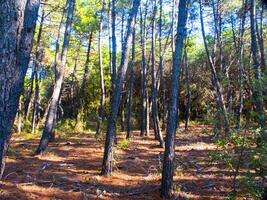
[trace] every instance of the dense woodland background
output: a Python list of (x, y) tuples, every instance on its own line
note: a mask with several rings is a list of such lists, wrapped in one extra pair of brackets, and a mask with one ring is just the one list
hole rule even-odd
[[(0, 140), (1, 171), (0, 194), (5, 199), (45, 199), (44, 192), (40, 192), (40, 187), (48, 188), (47, 183), (53, 183), (50, 187), (57, 186), (56, 180), (60, 182), (58, 188), (72, 193), (74, 199), (156, 199), (161, 197), (179, 199), (265, 199), (267, 191), (266, 174), (267, 165), (266, 126), (267, 95), (266, 32), (266, 9), (263, 1), (247, 0), (179, 0), (77, 0), (8, 0), (0, 2)], [(50, 173), (60, 171), (55, 163), (67, 158), (71, 159), (79, 157), (81, 155), (80, 165), (86, 170), (98, 169), (84, 181), (79, 180), (79, 192), (66, 187), (78, 182), (63, 179), (68, 173), (50, 177)], [(153, 174), (154, 180), (132, 190), (134, 183), (134, 178), (142, 165), (143, 174)], [(127, 191), (116, 188), (113, 181), (129, 175), (133, 174)], [(72, 199), (67, 194), (53, 191), (47, 198)], [(203, 183), (193, 178), (202, 172), (214, 176), (212, 180), (203, 175)], [(32, 189), (20, 189), (21, 185), (29, 183), (39, 186), (34, 193)], [(71, 147), (63, 155), (50, 155), (59, 152), (61, 146)], [(41, 167), (37, 174), (25, 174), (26, 166), (34, 171)], [(42, 173), (48, 173), (47, 179), (40, 181), (37, 177)], [(145, 149), (144, 145), (148, 145), (144, 155), (135, 153)], [(146, 185), (152, 186), (158, 192), (152, 192)], [(181, 177), (189, 177), (188, 181), (181, 181)], [(136, 171), (131, 172), (127, 166), (132, 166)], [(188, 154), (180, 154), (185, 147)], [(132, 162), (142, 162), (135, 167)], [(9, 184), (17, 181), (15, 188)], [(87, 163), (91, 156), (97, 157)], [(124, 167), (122, 160), (129, 163)], [(36, 177), (29, 182), (29, 176)], [(228, 178), (221, 181), (222, 175)], [(104, 178), (111, 175), (111, 180)], [(86, 150), (80, 149), (83, 144)], [(82, 173), (76, 170), (75, 175)], [(101, 179), (98, 174), (105, 175)], [(17, 191), (14, 197), (12, 192)]]

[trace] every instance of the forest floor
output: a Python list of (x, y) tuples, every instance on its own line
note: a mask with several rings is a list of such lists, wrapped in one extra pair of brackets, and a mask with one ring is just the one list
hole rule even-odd
[[(6, 169), (3, 181), (0, 182), (0, 199), (17, 199), (21, 200), (28, 199), (67, 199), (71, 200), (82, 199), (110, 199), (115, 200), (138, 199), (153, 200), (160, 199), (160, 193), (161, 171), (163, 151), (155, 140), (151, 130), (151, 136), (142, 138), (139, 136), (139, 132), (134, 132), (134, 138), (130, 141), (123, 140), (125, 134), (121, 133), (119, 135), (118, 145), (115, 152), (115, 165), (112, 177), (103, 177), (99, 175), (101, 168), (102, 159), (104, 148), (104, 139), (96, 140), (93, 134), (81, 132), (72, 132), (60, 134), (55, 143), (49, 145), (48, 151), (42, 156), (32, 156), (38, 144), (38, 139), (16, 134), (13, 137), (8, 155)], [(176, 155), (175, 184), (174, 186), (175, 194), (173, 199), (201, 199), (205, 200), (212, 199), (216, 200), (223, 199), (231, 192), (231, 174), (224, 166), (217, 164), (209, 165), (208, 152), (216, 151), (217, 147), (213, 143), (209, 127), (200, 125), (194, 125), (187, 132), (180, 130), (176, 140)]]

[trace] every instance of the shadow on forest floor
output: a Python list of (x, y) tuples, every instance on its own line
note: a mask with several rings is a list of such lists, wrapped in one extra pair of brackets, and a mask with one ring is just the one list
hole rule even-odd
[[(134, 132), (134, 137), (125, 148), (116, 148), (114, 160), (115, 165), (114, 172), (112, 177), (103, 177), (99, 176), (103, 153), (103, 140), (96, 140), (92, 134), (83, 134), (77, 133), (65, 134), (65, 137), (58, 139), (56, 143), (50, 144), (48, 152), (41, 157), (34, 157), (32, 155), (38, 144), (38, 140), (28, 140), (18, 137), (14, 137), (8, 157), (4, 180), (0, 182), (0, 199), (72, 199), (124, 199), (159, 199), (160, 194), (159, 190), (160, 186), (162, 158), (163, 151), (154, 139), (152, 131), (151, 136), (146, 138), (140, 138), (138, 132)], [(212, 142), (211, 136), (203, 132), (210, 128), (198, 125), (191, 128), (189, 131), (178, 134), (176, 141), (176, 167), (174, 181), (175, 179), (175, 195), (180, 195), (192, 199), (213, 199), (215, 200), (224, 199), (231, 190), (230, 172), (220, 165), (208, 165), (208, 153), (216, 150), (216, 146)], [(119, 144), (125, 134), (121, 133), (119, 136)]]

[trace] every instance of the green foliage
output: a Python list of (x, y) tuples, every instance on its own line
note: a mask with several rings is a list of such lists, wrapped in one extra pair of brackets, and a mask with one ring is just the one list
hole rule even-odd
[[(266, 168), (267, 158), (266, 160), (267, 151), (266, 144), (259, 146), (256, 145), (257, 138), (259, 137), (259, 130), (251, 130), (248, 133), (246, 129), (232, 132), (229, 139), (221, 139), (217, 141), (218, 151), (209, 153), (209, 156), (211, 163), (216, 162), (222, 163), (226, 165), (229, 170), (232, 171), (233, 183), (234, 187), (236, 187), (237, 181), (240, 186), (238, 188), (242, 188), (238, 193), (234, 193), (228, 196), (228, 199), (235, 199), (237, 195), (249, 195), (256, 199), (261, 199), (261, 195), (263, 194), (263, 189), (261, 180), (266, 176)], [(241, 169), (246, 170), (245, 177), (240, 179), (237, 179), (239, 173)], [(232, 189), (236, 192), (236, 188)]]
[(118, 144), (118, 148), (125, 150), (127, 150), (128, 149), (130, 144), (130, 140), (129, 139), (125, 139), (125, 138)]

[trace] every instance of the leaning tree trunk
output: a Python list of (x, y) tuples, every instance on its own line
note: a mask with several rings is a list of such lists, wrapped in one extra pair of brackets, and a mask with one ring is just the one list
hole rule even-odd
[(155, 134), (155, 138), (160, 142), (160, 146), (163, 147), (164, 147), (164, 142), (162, 134), (159, 120), (158, 109), (158, 94), (157, 90), (158, 86), (157, 87), (157, 82), (156, 77), (157, 79), (156, 62), (156, 57), (155, 59), (156, 53), (156, 46), (155, 41), (156, 35), (155, 31), (156, 25), (156, 18), (157, 8), (156, 1), (154, 1), (155, 5), (154, 4), (154, 9), (152, 23), (153, 23), (152, 28), (152, 71), (152, 111), (154, 130)]
[(64, 80), (64, 76), (65, 68), (67, 60), (67, 56), (69, 45), (70, 38), (71, 28), (73, 17), (75, 6), (75, 0), (70, 0), (68, 9), (68, 13), (66, 23), (66, 28), (65, 32), (61, 58), (61, 66), (57, 76), (56, 77), (56, 81), (54, 87), (53, 93), (52, 95), (48, 113), (46, 119), (44, 130), (38, 147), (36, 151), (36, 155), (42, 154), (46, 149), (48, 145), (48, 143), (55, 130), (56, 122), (55, 117), (56, 119), (57, 109), (59, 102), (62, 85)]
[(199, 0), (200, 6), (200, 15), (201, 27), (204, 44), (205, 49), (209, 64), (211, 70), (212, 76), (213, 81), (215, 90), (218, 98), (218, 103), (222, 112), (224, 119), (224, 124), (226, 135), (228, 135), (230, 130), (230, 125), (228, 113), (226, 108), (224, 100), (222, 87), (219, 80), (215, 67), (215, 65), (211, 57), (208, 49), (208, 45), (206, 40), (206, 36), (204, 26), (203, 15), (202, 4), (202, 0)]
[(68, 7), (71, 5), (69, 4), (71, 0), (66, 0), (66, 3), (64, 8), (63, 11), (61, 18), (60, 24), (59, 25), (57, 38), (55, 46), (56, 47), (55, 51), (54, 66), (54, 70), (55, 82), (57, 78), (59, 72), (58, 67), (60, 56), (60, 39), (62, 38), (64, 23), (64, 21), (67, 13)]
[(120, 105), (122, 88), (128, 64), (129, 54), (132, 37), (133, 30), (135, 18), (137, 14), (140, 3), (140, 0), (134, 0), (133, 2), (133, 6), (131, 10), (127, 26), (128, 27), (123, 48), (121, 62), (119, 70), (119, 74), (116, 82), (116, 86), (113, 92), (113, 94), (111, 102), (111, 109), (109, 118), (107, 131), (105, 145), (105, 149), (104, 154), (101, 174), (104, 175), (111, 175), (112, 171), (113, 152), (113, 148), (114, 138), (116, 130), (116, 124), (118, 115), (119, 105)]
[(11, 136), (13, 126), (18, 107), (20, 95), (23, 89), (24, 80), (30, 59), (30, 55), (32, 48), (33, 38), (40, 4), (39, 0), (28, 0), (27, 2), (24, 0), (6, 0), (0, 2), (0, 61), (0, 111), (0, 178), (2, 178), (5, 166), (5, 158)]
[(81, 110), (84, 106), (84, 100), (83, 100), (85, 93), (85, 89), (86, 83), (89, 75), (90, 59), (91, 45), (92, 43), (93, 33), (92, 31), (89, 35), (88, 46), (87, 45), (86, 59), (85, 64), (84, 71), (82, 79), (82, 81), (79, 93), (78, 111), (76, 118), (77, 121)]
[(161, 188), (161, 196), (164, 197), (170, 198), (171, 196), (173, 185), (174, 162), (175, 156), (175, 138), (177, 126), (177, 121), (179, 121), (178, 110), (179, 101), (180, 75), (181, 68), (182, 62), (182, 57), (184, 45), (184, 40), (186, 37), (186, 26), (188, 11), (187, 4), (187, 0), (179, 1), (179, 10), (177, 30), (176, 46), (174, 55), (174, 59), (172, 71), (172, 81), (170, 102), (169, 113), (169, 119), (167, 129), (166, 143), (165, 147), (163, 165), (162, 179)]

